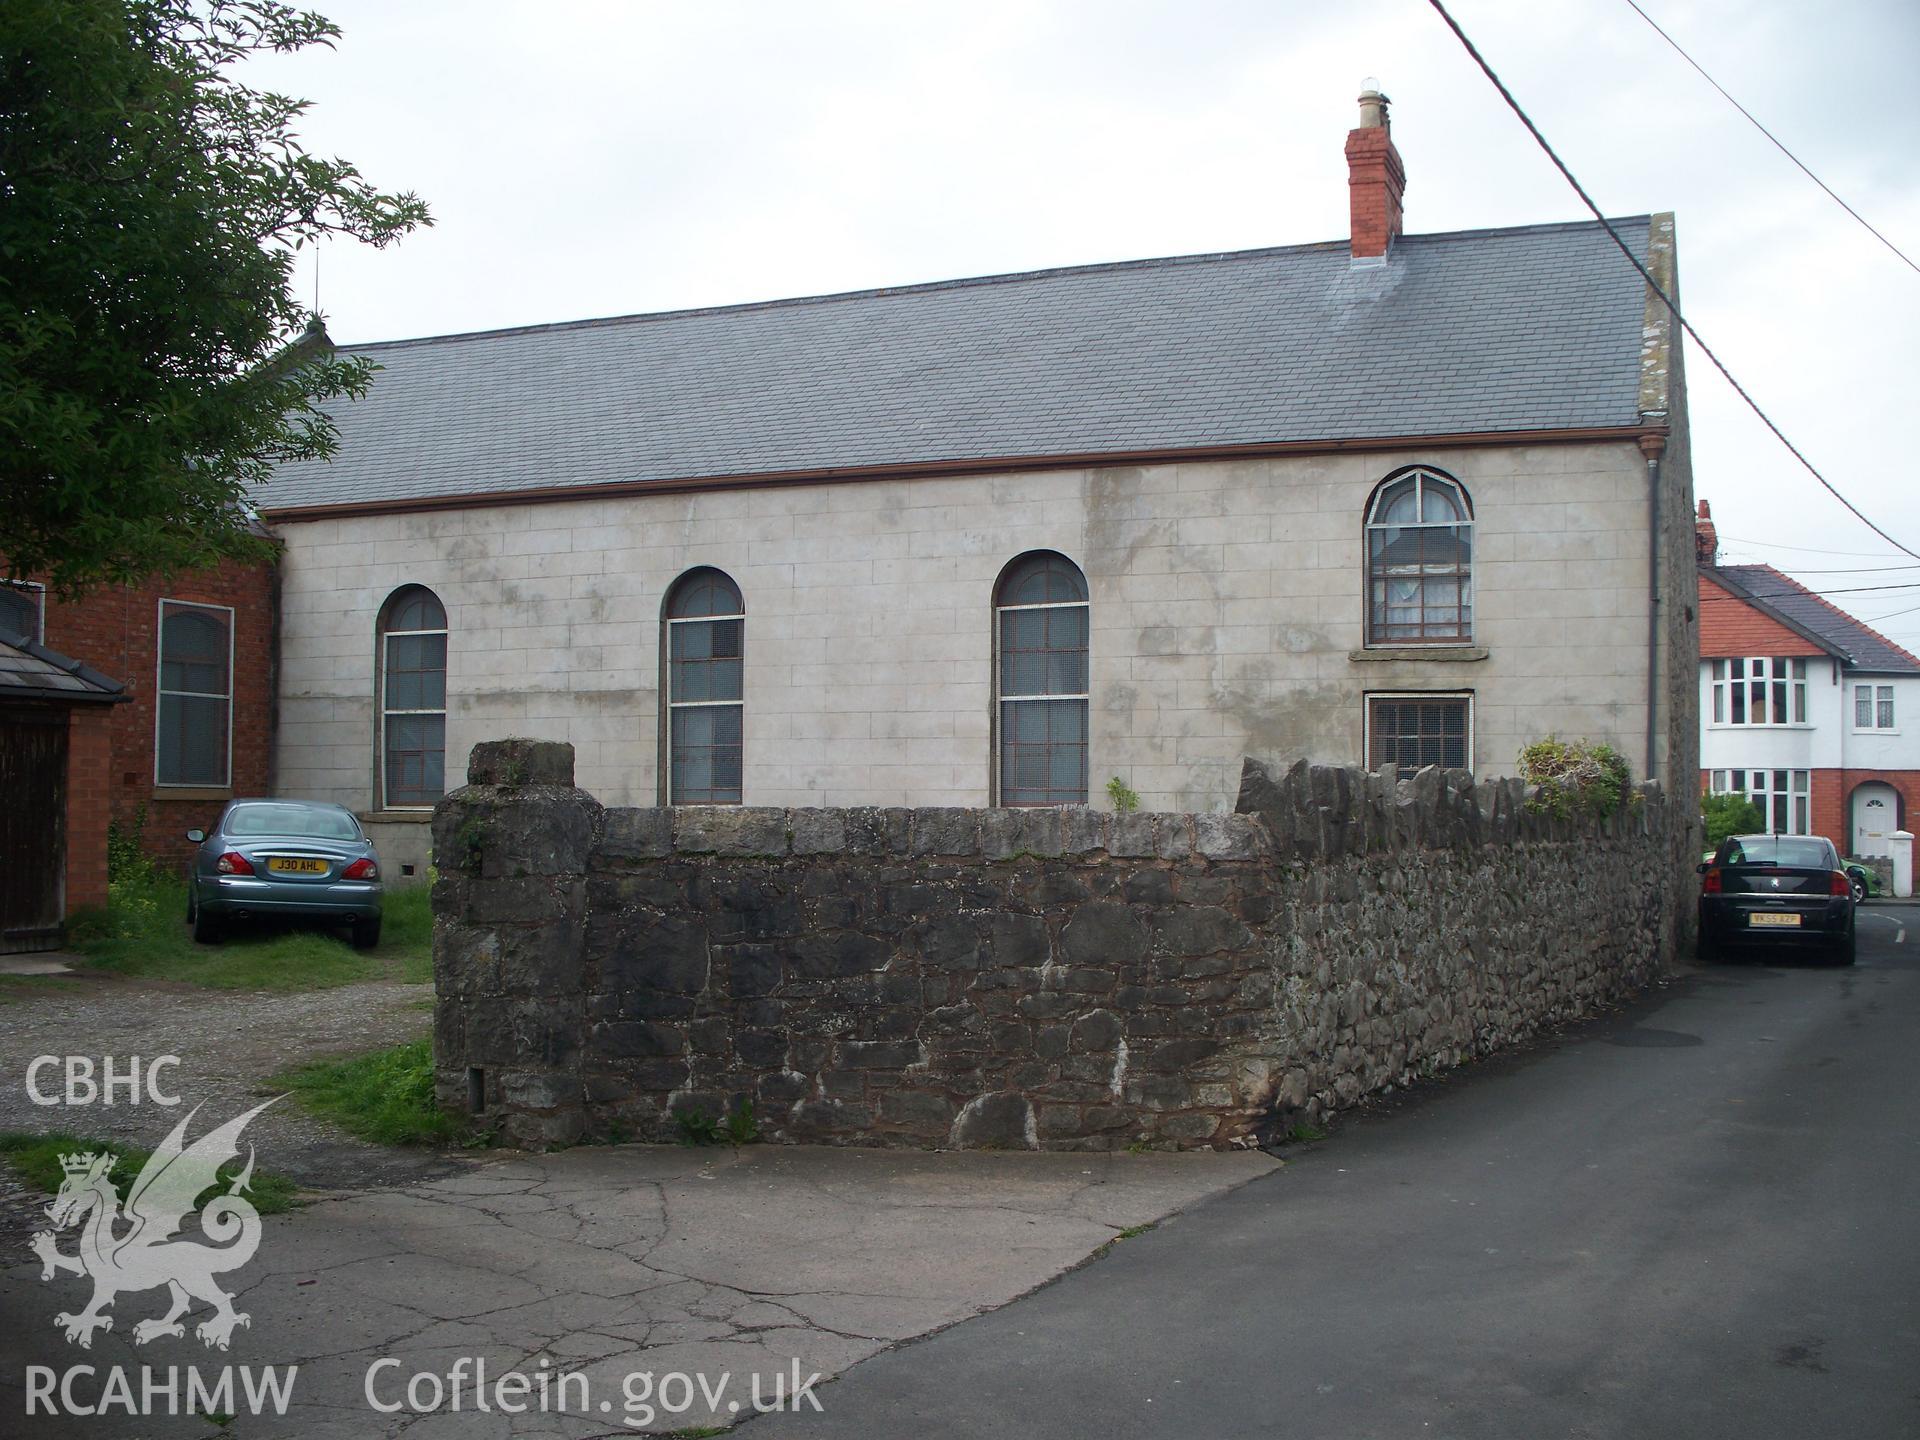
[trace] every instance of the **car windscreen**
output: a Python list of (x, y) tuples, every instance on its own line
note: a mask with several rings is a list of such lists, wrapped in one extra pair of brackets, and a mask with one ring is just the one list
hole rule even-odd
[(222, 830), (231, 836), (298, 836), (342, 840), (359, 839), (359, 831), (353, 818), (343, 811), (296, 804), (248, 804), (234, 807), (225, 818)]
[(1826, 842), (1816, 838), (1773, 836), (1729, 841), (1724, 864), (1768, 864), (1791, 868), (1826, 869), (1833, 867), (1833, 857)]

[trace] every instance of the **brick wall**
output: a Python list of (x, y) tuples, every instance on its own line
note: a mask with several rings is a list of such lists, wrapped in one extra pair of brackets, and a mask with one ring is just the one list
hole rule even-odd
[[(1920, 772), (1851, 768), (1815, 768), (1809, 772), (1811, 833), (1832, 840), (1843, 856), (1851, 853), (1853, 838), (1852, 796), (1857, 787), (1872, 780), (1892, 785), (1901, 802), (1899, 825), (1910, 831), (1920, 809)], [(1710, 791), (1711, 772), (1704, 769), (1698, 772), (1701, 795)]]
[(1902, 771), (1848, 768), (1813, 771), (1810, 778), (1812, 794), (1812, 824), (1815, 832), (1832, 839), (1844, 855), (1850, 853), (1853, 841), (1852, 797), (1857, 787), (1869, 781), (1880, 781), (1892, 786), (1899, 798), (1901, 808), (1898, 820), (1900, 827), (1911, 831), (1920, 806), (1920, 771)]
[[(122, 826), (135, 824), (144, 809), (146, 849), (166, 865), (184, 867), (193, 848), (184, 838), (186, 828), (209, 826), (229, 795), (266, 794), (272, 790), (271, 764), (277, 587), (274, 565), (225, 562), (216, 569), (128, 586), (103, 587), (74, 602), (46, 596), (45, 643), (52, 649), (84, 662), (125, 685), (131, 702), (111, 707), (111, 760), (102, 772), (111, 819)], [(234, 613), (231, 787), (164, 794), (156, 790), (154, 752), (159, 602), (163, 599), (231, 607)]]
[(74, 705), (69, 709), (68, 732), (65, 903), (66, 914), (107, 903), (107, 830), (111, 808), (113, 719), (124, 706), (97, 704)]
[(1847, 803), (1850, 787), (1844, 784), (1842, 771), (1831, 769), (1816, 769), (1809, 772), (1812, 833), (1832, 840), (1843, 857), (1851, 850), (1851, 821)]
[(1406, 180), (1404, 166), (1385, 126), (1350, 131), (1345, 148), (1350, 170), (1350, 252), (1356, 258), (1379, 257), (1387, 254), (1392, 238), (1402, 233), (1402, 203)]

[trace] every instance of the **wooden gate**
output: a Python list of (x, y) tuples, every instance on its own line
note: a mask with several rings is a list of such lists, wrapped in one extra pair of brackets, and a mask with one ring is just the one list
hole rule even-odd
[(65, 709), (0, 708), (0, 953), (57, 948), (61, 945), (66, 847), (66, 789), (69, 717)]

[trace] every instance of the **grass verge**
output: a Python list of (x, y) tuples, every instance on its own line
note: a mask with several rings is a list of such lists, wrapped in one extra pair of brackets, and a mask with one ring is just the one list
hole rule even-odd
[[(0, 1131), (0, 1151), (25, 1184), (50, 1195), (58, 1190), (64, 1176), (58, 1158), (62, 1153), (110, 1151), (121, 1157), (111, 1176), (122, 1199), (151, 1152), (116, 1140), (89, 1139), (62, 1132), (42, 1135)], [(294, 1206), (297, 1187), (286, 1177), (256, 1168), (245, 1193), (260, 1215), (282, 1213)], [(245, 1161), (237, 1158), (221, 1168), (219, 1183), (202, 1194), (195, 1204), (225, 1190), (226, 1183), (244, 1168)]]
[(45, 995), (75, 992), (84, 988), (80, 982), (70, 976), (30, 976), (0, 975), (0, 1006)]
[(382, 943), (372, 951), (356, 951), (338, 930), (265, 924), (236, 926), (219, 945), (197, 945), (186, 926), (186, 885), (180, 878), (150, 874), (114, 881), (108, 907), (74, 919), (69, 942), (97, 968), (129, 976), (180, 981), (216, 989), (310, 990), (381, 978), (416, 983), (431, 980), (431, 912), (428, 886), (416, 885), (389, 891), (384, 898)]
[(300, 1104), (359, 1138), (385, 1145), (435, 1145), (467, 1137), (465, 1119), (442, 1112), (435, 1101), (431, 1041), (422, 1039), (368, 1054), (301, 1066), (277, 1076), (272, 1083), (291, 1092)]

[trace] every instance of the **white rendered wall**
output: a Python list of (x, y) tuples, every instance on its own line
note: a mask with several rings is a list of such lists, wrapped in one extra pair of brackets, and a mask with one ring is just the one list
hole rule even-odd
[[(1746, 768), (1920, 770), (1920, 678), (1845, 671), (1832, 658), (1808, 658), (1808, 722), (1804, 725), (1770, 726), (1715, 724), (1712, 719), (1711, 660), (1700, 661), (1701, 768), (1707, 770)], [(1855, 729), (1854, 685), (1894, 685), (1896, 729)]]
[[(1842, 685), (1843, 702), (1839, 719), (1843, 727), (1845, 766), (1850, 769), (1904, 771), (1920, 769), (1920, 678), (1850, 672)], [(1895, 695), (1894, 729), (1855, 729), (1854, 685), (1872, 685), (1876, 692), (1881, 686), (1892, 685)]]
[[(1645, 462), (1631, 443), (1339, 456), (782, 487), (276, 524), (285, 544), (278, 773), (281, 790), (367, 809), (374, 793), (374, 616), (397, 586), (426, 584), (446, 603), (450, 623), (448, 778), (456, 786), (472, 743), (513, 733), (566, 740), (576, 747), (578, 781), (609, 804), (657, 803), (661, 598), (691, 566), (716, 565), (738, 582), (746, 603), (745, 802), (760, 805), (983, 805), (990, 799), (991, 588), (1005, 563), (1030, 549), (1058, 549), (1087, 572), (1092, 602), (1090, 801), (1100, 806), (1107, 777), (1120, 775), (1152, 810), (1230, 809), (1243, 756), (1362, 762), (1363, 690), (1473, 690), (1473, 766), (1484, 775), (1512, 774), (1520, 746), (1549, 732), (1615, 743), (1644, 774), (1647, 595)], [(1458, 477), (1474, 500), (1478, 661), (1362, 662), (1349, 657), (1363, 645), (1363, 505), (1385, 475), (1418, 462)]]

